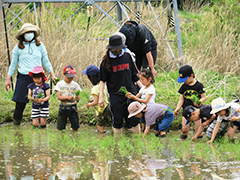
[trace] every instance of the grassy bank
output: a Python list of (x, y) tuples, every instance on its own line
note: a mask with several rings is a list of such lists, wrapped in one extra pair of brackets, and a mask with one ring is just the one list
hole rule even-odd
[[(156, 68), (159, 74), (154, 85), (157, 91), (156, 102), (166, 104), (175, 109), (179, 96), (177, 92), (180, 86), (176, 81), (178, 74), (176, 64), (176, 60), (180, 65), (189, 64), (193, 66), (197, 79), (204, 84), (207, 94), (207, 101), (203, 104), (210, 104), (211, 100), (217, 97), (223, 97), (227, 102), (238, 97), (237, 87), (240, 83), (239, 73), (240, 57), (239, 23), (239, 4), (238, 0), (223, 1), (221, 0), (211, 0), (212, 4), (199, 7), (192, 4), (189, 6), (185, 5), (184, 11), (179, 11), (180, 24), (184, 55), (183, 59), (173, 60), (165, 41), (166, 39), (171, 40), (176, 40), (176, 35), (173, 29), (165, 32), (165, 40), (163, 37), (156, 22), (151, 25), (151, 27), (158, 43), (158, 58), (156, 64)], [(117, 26), (107, 18), (104, 18), (98, 22), (102, 15), (97, 9), (93, 9), (93, 16), (90, 22), (90, 27), (95, 26), (91, 31), (86, 34), (86, 29), (88, 20), (86, 8), (84, 8), (66, 24), (76, 33), (73, 33), (67, 28), (60, 23), (42, 4), (41, 17), (38, 13), (38, 21), (42, 32), (40, 39), (46, 46), (51, 63), (57, 77), (62, 78), (62, 69), (67, 64), (71, 64), (75, 66), (78, 75), (76, 80), (84, 90), (79, 104), (79, 113), (81, 123), (95, 123), (94, 118), (94, 112), (93, 108), (87, 109), (84, 105), (89, 101), (90, 84), (86, 76), (81, 74), (81, 71), (91, 64), (99, 66), (106, 51), (105, 47), (108, 43), (107, 38), (115, 32), (119, 30)], [(4, 83), (8, 69), (8, 59), (5, 41), (4, 31), (0, 31), (0, 77), (1, 81), (0, 102), (0, 122), (12, 121), (14, 104), (11, 100), (13, 93), (4, 91)], [(82, 4), (61, 3), (57, 4), (46, 4), (47, 7), (65, 22)], [(58, 107), (58, 101), (53, 95), (50, 101), (50, 121), (55, 121), (57, 117)], [(141, 12), (141, 16), (147, 24), (151, 24), (155, 18), (147, 6), (142, 6)], [(20, 22), (15, 28), (8, 32), (10, 52), (17, 42), (15, 36), (17, 32), (22, 24)], [(166, 12), (158, 19), (164, 31), (167, 29), (167, 17)], [(24, 120), (30, 120), (31, 105), (28, 103), (24, 116)], [(30, 13), (24, 18), (24, 22), (35, 22), (34, 13)], [(99, 3), (100, 7), (107, 11), (113, 5), (109, 2), (107, 3)], [(162, 12), (165, 6), (160, 3), (154, 7), (155, 12)], [(173, 124), (173, 128), (179, 128), (181, 116), (177, 116)], [(18, 14), (24, 6), (20, 4), (14, 5), (12, 7)], [(177, 43), (170, 43), (174, 53), (177, 57)], [(117, 22), (117, 14), (115, 9), (109, 13)], [(130, 19), (136, 19), (135, 15), (127, 9)], [(135, 9), (135, 3), (126, 3), (130, 8)], [(12, 16), (7, 16), (7, 22), (11, 20)], [(11, 24), (17, 23), (17, 18)], [(23, 14), (18, 15), (22, 18)], [(15, 75), (12, 79), (16, 80)]]
[[(210, 104), (213, 99), (218, 97), (222, 97), (228, 102), (234, 99), (239, 98), (239, 93), (237, 87), (240, 83), (240, 79), (238, 75), (221, 74), (213, 71), (200, 70), (196, 69), (195, 71), (196, 79), (204, 84), (207, 96), (207, 101), (203, 104)], [(154, 85), (156, 89), (156, 102), (165, 104), (169, 106), (174, 110), (176, 107), (179, 97), (178, 90), (181, 85), (175, 81), (178, 77), (178, 70), (169, 72), (162, 70), (164, 72), (159, 72)], [(14, 120), (13, 117), (14, 104), (11, 100), (13, 93), (12, 91), (7, 92), (4, 88), (4, 84), (2, 81), (0, 88), (0, 122), (2, 123)], [(87, 109), (85, 105), (89, 100), (90, 92), (90, 88), (85, 86), (81, 93), (81, 97), (80, 101), (78, 105), (80, 120), (80, 124), (88, 124), (92, 125), (96, 123), (94, 119), (95, 115), (94, 107)], [(59, 103), (55, 95), (53, 94), (50, 100), (50, 117), (49, 121), (56, 121), (57, 117)], [(26, 109), (24, 113), (24, 121), (30, 121), (31, 109), (31, 103), (28, 103)], [(174, 121), (172, 125), (172, 129), (179, 129), (181, 126), (181, 116), (177, 116)]]

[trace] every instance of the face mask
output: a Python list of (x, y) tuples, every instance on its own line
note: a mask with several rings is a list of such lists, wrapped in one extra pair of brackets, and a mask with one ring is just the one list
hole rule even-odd
[(119, 51), (112, 51), (110, 52), (116, 56), (119, 56), (122, 52), (122, 50), (117, 50)]
[(30, 42), (30, 40), (31, 42), (34, 37), (34, 33), (25, 33), (24, 36), (25, 40)]

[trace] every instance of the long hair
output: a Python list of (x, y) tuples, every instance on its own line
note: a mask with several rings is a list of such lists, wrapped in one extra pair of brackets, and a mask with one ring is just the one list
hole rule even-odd
[[(24, 39), (24, 34), (23, 34), (19, 37), (18, 46), (20, 49), (24, 49), (25, 47), (23, 43)], [(34, 31), (34, 38), (36, 46), (40, 46), (41, 44), (40, 40), (37, 39), (36, 34)]]
[(106, 52), (105, 56), (103, 58), (103, 65), (107, 70), (109, 72), (113, 71), (111, 69), (110, 60), (109, 53), (110, 49), (109, 48)]

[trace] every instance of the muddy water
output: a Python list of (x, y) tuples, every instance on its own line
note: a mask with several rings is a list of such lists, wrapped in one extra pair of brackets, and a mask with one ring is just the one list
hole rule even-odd
[[(94, 179), (98, 180), (102, 179), (106, 180), (137, 179), (145, 180), (162, 179), (170, 180), (183, 179), (240, 179), (240, 160), (233, 157), (240, 154), (238, 153), (232, 155), (233, 151), (221, 150), (222, 147), (217, 144), (213, 146), (206, 146), (207, 138), (193, 144), (190, 140), (182, 141), (178, 138), (179, 132), (170, 131), (167, 138), (163, 139), (159, 139), (150, 134), (146, 139), (139, 136), (133, 136), (127, 132), (120, 138), (113, 138), (111, 132), (101, 136), (95, 132), (95, 128), (91, 127), (82, 127), (80, 131), (74, 132), (67, 130), (63, 132), (56, 131), (54, 126), (48, 126), (46, 130), (37, 129), (33, 130), (30, 125), (27, 125), (16, 128), (11, 125), (0, 126), (0, 178), (5, 180), (14, 179), (30, 180), (35, 179)], [(236, 148), (239, 144), (227, 144), (228, 147)]]

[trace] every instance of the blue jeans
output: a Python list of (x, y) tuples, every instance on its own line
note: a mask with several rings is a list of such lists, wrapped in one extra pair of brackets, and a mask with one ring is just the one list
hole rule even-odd
[(170, 110), (172, 109), (168, 107), (168, 108), (170, 111), (166, 110), (165, 114), (163, 118), (163, 119), (160, 120), (156, 122), (156, 127), (155, 125), (154, 130), (156, 130), (160, 132), (161, 131), (165, 131), (169, 126), (170, 128), (170, 126), (174, 119), (174, 115), (173, 112), (170, 112), (173, 110)]
[(79, 126), (79, 119), (77, 111), (77, 106), (75, 105), (67, 105), (69, 106), (60, 105), (59, 108), (57, 123), (57, 129), (60, 130), (66, 129), (67, 118), (69, 118), (69, 120), (71, 124), (71, 128), (74, 130), (79, 130), (77, 129), (81, 126)]

